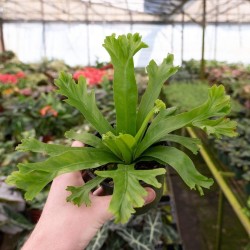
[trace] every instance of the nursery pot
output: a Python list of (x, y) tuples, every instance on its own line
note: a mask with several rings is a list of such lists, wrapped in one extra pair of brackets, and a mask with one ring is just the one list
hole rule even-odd
[(41, 209), (36, 209), (32, 208), (34, 209), (29, 209), (28, 212), (28, 216), (32, 222), (32, 223), (36, 224), (40, 218), (42, 211)]

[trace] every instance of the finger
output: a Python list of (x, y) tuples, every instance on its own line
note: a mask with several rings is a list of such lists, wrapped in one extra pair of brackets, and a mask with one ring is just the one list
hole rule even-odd
[(74, 147), (83, 147), (84, 145), (82, 142), (78, 141), (74, 141), (71, 146)]
[(68, 186), (79, 186), (84, 184), (80, 171), (76, 171), (68, 173), (67, 173), (60, 175), (53, 180), (52, 186), (57, 186), (59, 188), (66, 188)]
[[(82, 178), (82, 173), (80, 171), (76, 171), (74, 172), (68, 173), (72, 175), (71, 176), (67, 178), (83, 179)], [(74, 147), (84, 147), (84, 144), (82, 142), (78, 141), (74, 141), (71, 146)], [(81, 183), (83, 184), (82, 180)]]
[(145, 189), (147, 192), (148, 193), (146, 197), (144, 197), (145, 203), (146, 204), (150, 203), (156, 198), (156, 194), (154, 190), (152, 188), (148, 187), (145, 188)]
[(94, 191), (93, 194), (95, 196), (101, 196), (104, 192), (102, 191), (104, 191), (102, 187), (100, 187)]
[[(68, 185), (76, 185), (80, 183), (81, 184), (83, 184), (82, 180), (82, 176), (80, 171), (76, 171), (68, 173), (58, 176), (57, 178), (62, 182), (63, 182), (67, 183), (68, 181)], [(82, 147), (85, 145), (82, 142), (78, 141), (74, 141), (71, 146), (74, 147)]]
[(109, 207), (112, 197), (111, 195), (101, 196), (94, 196), (93, 194), (91, 198), (92, 202), (92, 207), (95, 211), (93, 212), (95, 213), (97, 218), (99, 218), (101, 223), (104, 223), (109, 220), (115, 217), (113, 215), (109, 210)]
[[(111, 195), (103, 196), (97, 196), (93, 194), (92, 195), (91, 199), (92, 197), (93, 207), (99, 209), (95, 212), (99, 214), (99, 218), (101, 219), (103, 223), (109, 220), (114, 218), (114, 215), (108, 210), (112, 197)], [(156, 193), (155, 192), (152, 188), (148, 187), (146, 187), (145, 190), (147, 191), (148, 195), (144, 198), (145, 202), (145, 205), (152, 202), (156, 197)], [(97, 188), (96, 193), (97, 193), (101, 192), (101, 188), (99, 191)]]

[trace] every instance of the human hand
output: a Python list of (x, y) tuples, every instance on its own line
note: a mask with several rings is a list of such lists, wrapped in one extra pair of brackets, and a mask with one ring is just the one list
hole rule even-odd
[[(41, 216), (34, 230), (22, 249), (23, 250), (83, 250), (101, 227), (106, 221), (110, 220), (113, 216), (108, 210), (109, 204), (112, 197), (111, 195), (103, 196), (99, 196), (101, 193), (101, 188), (96, 190), (94, 193), (90, 194), (91, 206), (87, 207), (84, 205), (78, 207), (71, 203), (65, 200), (69, 196), (70, 192), (66, 191), (67, 186), (82, 186), (84, 183), (81, 173), (78, 171), (61, 175), (54, 179), (45, 205)], [(155, 193), (153, 189), (147, 187), (148, 195), (145, 199), (145, 203), (149, 203), (153, 201), (155, 197)], [(80, 142), (76, 141), (71, 145), (74, 147), (81, 147), (84, 145)]]

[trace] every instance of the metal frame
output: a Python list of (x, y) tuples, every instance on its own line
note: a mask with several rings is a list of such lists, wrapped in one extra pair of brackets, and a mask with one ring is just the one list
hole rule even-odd
[(3, 31), (3, 22), (1, 18), (0, 19), (0, 52), (6, 51), (5, 50), (4, 38)]
[[(218, 209), (218, 221), (217, 219), (218, 225), (218, 232), (216, 242), (216, 246), (218, 247), (220, 243), (221, 239), (222, 216), (223, 210), (223, 196), (226, 198), (232, 207), (236, 215), (239, 219), (246, 231), (250, 238), (250, 221), (249, 219), (243, 211), (243, 208), (237, 199), (227, 183), (224, 178), (227, 173), (224, 176), (224, 173), (218, 170), (218, 169), (206, 150), (204, 146), (200, 146), (200, 153), (207, 165), (220, 188), (221, 192)], [(187, 128), (188, 133), (189, 133), (192, 138), (198, 138), (198, 136), (192, 128)], [(220, 248), (215, 248), (218, 249)]]
[[(153, 1), (149, 1), (152, 6), (152, 13), (147, 13), (129, 9), (128, 0), (120, 0), (121, 3), (124, 3), (124, 6), (120, 6), (111, 2), (105, 1), (100, 1), (92, 0), (88, 1), (74, 0), (42, 0), (44, 8), (50, 7), (51, 14), (42, 15), (42, 6), (38, 7), (39, 0), (0, 0), (0, 11), (2, 8), (2, 13), (0, 12), (0, 16), (3, 20), (3, 22), (18, 21), (30, 22), (39, 21), (49, 22), (54, 21), (86, 22), (90, 21), (95, 23), (102, 22), (118, 22), (123, 17), (120, 21), (125, 23), (134, 22), (140, 23), (149, 22), (157, 24), (160, 23), (172, 23), (181, 22), (181, 16), (184, 11), (186, 22), (193, 22), (202, 25), (203, 15), (202, 6), (200, 9), (193, 11), (191, 7), (196, 4), (202, 5), (203, 0), (173, 0), (169, 1), (163, 0)], [(210, 6), (207, 10), (207, 23), (213, 23), (217, 22), (224, 23), (234, 23), (245, 22), (250, 23), (250, 0), (224, 0), (214, 1), (209, 0)], [(230, 12), (244, 4), (249, 4), (249, 13), (244, 13)], [(89, 21), (85, 15), (85, 8), (88, 8), (96, 15), (92, 17), (89, 15)], [(159, 10), (163, 5), (162, 12), (153, 12), (155, 5)], [(228, 13), (225, 19), (221, 21), (221, 16), (226, 13)], [(239, 20), (243, 17), (248, 19)], [(118, 16), (114, 13), (119, 12)], [(212, 1), (215, 4), (211, 6)]]

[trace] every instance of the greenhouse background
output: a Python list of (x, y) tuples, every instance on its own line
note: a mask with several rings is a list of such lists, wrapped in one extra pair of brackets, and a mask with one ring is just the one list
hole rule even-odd
[[(199, 137), (203, 143), (198, 154), (190, 156), (198, 170), (205, 175), (214, 179), (214, 185), (202, 196), (187, 187), (173, 169), (168, 168), (164, 187), (164, 194), (158, 206), (145, 215), (136, 216), (126, 225), (117, 225), (110, 222), (105, 224), (86, 249), (136, 249), (231, 250), (250, 250), (250, 244), (250, 69), (250, 0), (104, 0), (0, 0), (0, 249), (7, 250), (20, 249), (38, 221), (49, 191), (49, 185), (32, 201), (25, 201), (23, 192), (4, 183), (6, 177), (16, 170), (18, 163), (42, 161), (45, 156), (14, 150), (23, 138), (35, 138), (44, 143), (70, 145), (71, 141), (63, 136), (65, 132), (71, 129), (93, 133), (93, 129), (81, 113), (62, 101), (63, 97), (57, 94), (54, 82), (62, 71), (72, 74), (75, 81), (82, 75), (87, 79), (88, 89), (95, 89), (97, 104), (107, 120), (114, 121), (115, 117), (112, 89), (114, 74), (109, 55), (102, 45), (105, 37), (114, 34), (139, 33), (144, 41), (149, 47), (138, 52), (134, 58), (135, 72), (140, 98), (146, 89), (148, 78), (145, 68), (153, 58), (159, 65), (169, 53), (174, 55), (174, 65), (180, 65), (179, 71), (165, 82), (160, 96), (168, 106), (177, 106), (179, 113), (189, 110), (206, 101), (208, 87), (222, 84), (232, 100), (232, 110), (228, 118), (238, 122), (237, 137), (217, 139), (193, 128), (188, 128), (177, 131), (177, 135), (183, 135), (193, 138)], [(149, 235), (153, 236), (153, 240), (149, 241)]]
[[(136, 66), (144, 67), (148, 58), (154, 58), (161, 61), (166, 53), (175, 53), (176, 62), (180, 64), (182, 60), (200, 59), (202, 44), (202, 21), (203, 9), (201, 0), (185, 1), (159, 1), (155, 1), (136, 1), (26, 1), (21, 3), (17, 1), (3, 1), (3, 5), (0, 11), (3, 22), (2, 29), (6, 50), (13, 50), (23, 62), (33, 62), (45, 57), (49, 59), (61, 59), (72, 66), (78, 64), (84, 65), (93, 64), (96, 60), (105, 61), (109, 60), (107, 53), (103, 50), (101, 45), (105, 36), (113, 33), (120, 34), (124, 32), (139, 32), (150, 46), (148, 50), (141, 52), (136, 59)], [(222, 1), (212, 0), (206, 2), (206, 16), (205, 57), (209, 60), (249, 63), (249, 48), (248, 44), (249, 38), (249, 1)]]

